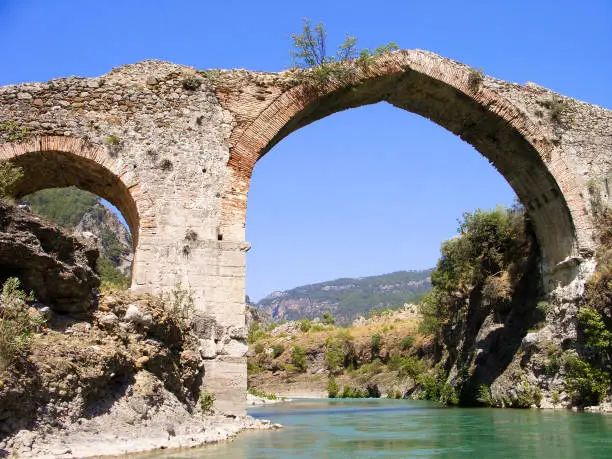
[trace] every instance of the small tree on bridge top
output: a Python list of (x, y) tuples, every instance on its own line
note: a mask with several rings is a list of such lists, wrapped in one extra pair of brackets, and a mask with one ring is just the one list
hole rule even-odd
[(348, 34), (343, 43), (339, 45), (335, 56), (327, 56), (327, 32), (323, 23), (319, 23), (313, 27), (309, 19), (305, 18), (302, 33), (296, 34), (291, 34), (293, 45), (292, 56), (297, 67), (307, 72), (301, 74), (303, 82), (316, 86), (321, 86), (331, 82), (340, 83), (349, 81), (353, 79), (358, 68), (365, 68), (370, 65), (374, 58), (386, 53), (399, 49), (397, 44), (392, 42), (384, 46), (376, 48), (373, 52), (366, 48), (358, 52), (356, 46), (357, 38)]

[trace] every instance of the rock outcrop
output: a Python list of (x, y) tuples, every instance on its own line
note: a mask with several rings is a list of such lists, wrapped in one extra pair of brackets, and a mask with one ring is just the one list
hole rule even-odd
[(120, 222), (118, 218), (109, 208), (98, 202), (85, 213), (73, 231), (80, 234), (88, 232), (94, 234), (97, 238), (97, 242), (100, 255), (107, 258), (124, 273), (129, 273), (133, 262), (132, 241), (132, 237), (128, 229)]
[(95, 269), (98, 253), (94, 242), (65, 234), (59, 227), (45, 221), (24, 209), (10, 206), (0, 201), (0, 281), (12, 277), (18, 277), (26, 290), (33, 291), (38, 300), (48, 305), (56, 311), (73, 313), (87, 311), (94, 305), (99, 281)]

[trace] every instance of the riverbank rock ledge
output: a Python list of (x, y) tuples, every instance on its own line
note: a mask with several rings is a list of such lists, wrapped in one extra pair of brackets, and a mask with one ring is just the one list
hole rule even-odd
[(58, 227), (23, 209), (9, 205), (0, 201), (0, 281), (12, 276), (19, 278), (25, 291), (34, 291), (38, 300), (58, 312), (82, 312), (91, 309), (95, 302), (96, 292), (100, 282), (95, 270), (98, 254), (94, 241), (80, 238), (65, 233)]

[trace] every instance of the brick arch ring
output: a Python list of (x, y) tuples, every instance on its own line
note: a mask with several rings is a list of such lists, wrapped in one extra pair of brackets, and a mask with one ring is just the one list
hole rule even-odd
[(73, 186), (95, 194), (110, 202), (119, 209), (126, 220), (132, 235), (134, 252), (142, 235), (155, 230), (156, 220), (152, 200), (141, 189), (138, 174), (121, 159), (111, 157), (103, 147), (78, 138), (59, 136), (41, 136), (29, 139), (24, 143), (11, 142), (0, 145), (0, 160), (9, 160), (24, 170), (24, 178), (17, 184), (12, 192), (16, 199), (40, 190), (48, 188)]
[(245, 224), (248, 189), (254, 166), (274, 145), (299, 128), (339, 111), (383, 101), (427, 118), (459, 136), (487, 158), (511, 185), (531, 216), (542, 252), (544, 270), (554, 270), (592, 246), (591, 234), (592, 223), (583, 208), (578, 186), (563, 159), (554, 152), (555, 147), (547, 132), (501, 94), (474, 80), (474, 69), (459, 63), (422, 50), (398, 52), (383, 56), (365, 70), (360, 70), (356, 79), (344, 84), (329, 84), (316, 90), (302, 84), (291, 87), (274, 100), (244, 129), (234, 134), (230, 140), (229, 178), (222, 207), (222, 225), (235, 227)]

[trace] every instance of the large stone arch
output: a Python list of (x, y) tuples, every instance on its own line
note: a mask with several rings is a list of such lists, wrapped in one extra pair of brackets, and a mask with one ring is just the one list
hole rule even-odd
[(136, 252), (142, 231), (154, 227), (155, 218), (150, 212), (151, 205), (146, 195), (141, 193), (138, 177), (121, 159), (109, 156), (105, 148), (91, 144), (83, 140), (69, 137), (49, 136), (34, 137), (25, 143), (8, 143), (0, 146), (0, 160), (10, 160), (13, 164), (22, 168), (25, 176), (12, 191), (14, 197), (19, 198), (42, 189), (73, 186), (93, 193), (109, 201), (121, 211), (127, 222), (133, 237), (133, 250)]
[[(416, 52), (397, 52), (381, 58), (364, 70), (359, 70), (355, 79), (343, 84), (330, 84), (315, 89), (301, 83), (284, 92), (265, 108), (245, 129), (234, 132), (229, 163), (229, 178), (223, 211), (223, 221), (234, 234), (244, 225), (248, 188), (254, 166), (275, 144), (299, 128), (336, 112), (382, 101), (425, 117), (459, 136), (486, 157), (511, 185), (530, 213), (543, 253), (543, 265), (547, 274), (553, 274), (565, 266), (572, 267), (579, 253), (592, 249), (590, 234), (591, 222), (586, 215), (578, 187), (562, 158), (557, 154), (547, 125), (538, 125), (522, 110), (501, 94), (480, 81), (475, 71), (466, 66), (431, 54)], [(563, 275), (568, 282), (572, 276)]]
[[(506, 177), (532, 215), (545, 256), (544, 265), (548, 275), (547, 287), (568, 301), (575, 301), (594, 267), (593, 200), (611, 205), (612, 161), (612, 111), (566, 97), (533, 84), (518, 85), (486, 76), (479, 85), (469, 67), (426, 51), (404, 50), (380, 57), (349, 82), (314, 88), (299, 83), (298, 72), (263, 73), (243, 70), (203, 71), (162, 61), (147, 61), (123, 66), (97, 78), (72, 77), (45, 82), (0, 87), (0, 159), (12, 159), (26, 168), (26, 179), (16, 191), (20, 196), (44, 187), (74, 185), (87, 189), (111, 201), (126, 215), (136, 243), (132, 288), (157, 293), (171, 290), (180, 282), (193, 288), (197, 311), (212, 318), (234, 340), (245, 339), (245, 254), (250, 245), (244, 241), (248, 189), (254, 165), (273, 146), (296, 129), (343, 109), (385, 101), (430, 119), (472, 144)], [(216, 354), (206, 361), (206, 385), (216, 395), (219, 408), (241, 413), (246, 385), (246, 362), (242, 345), (225, 348), (224, 339), (216, 344)], [(552, 117), (551, 99), (561, 100), (566, 108), (556, 119)]]

